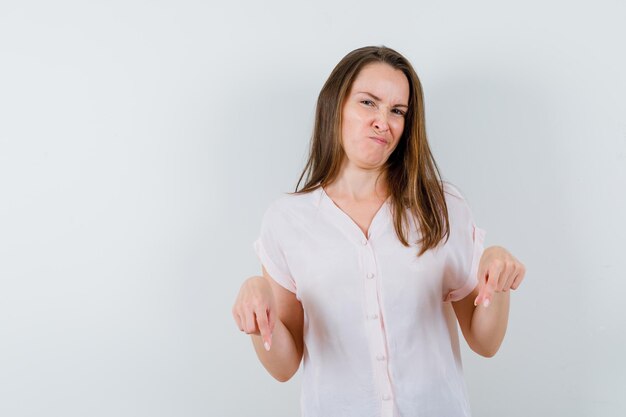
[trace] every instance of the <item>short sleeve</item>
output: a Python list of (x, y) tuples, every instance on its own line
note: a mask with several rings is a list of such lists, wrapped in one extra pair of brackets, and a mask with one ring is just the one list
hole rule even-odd
[(274, 204), (267, 209), (263, 218), (259, 237), (253, 244), (256, 254), (262, 264), (270, 276), (279, 284), (291, 292), (296, 293), (296, 284), (291, 274), (288, 266), (287, 259), (284, 249), (286, 239), (286, 235), (289, 231), (286, 215)]
[(462, 299), (472, 292), (478, 283), (478, 268), (481, 257), (484, 251), (484, 243), (486, 232), (475, 224), (471, 210), (466, 201), (456, 189), (448, 185), (449, 194), (446, 195), (450, 225), (450, 235), (446, 247), (446, 261), (444, 271), (443, 301), (457, 301)]

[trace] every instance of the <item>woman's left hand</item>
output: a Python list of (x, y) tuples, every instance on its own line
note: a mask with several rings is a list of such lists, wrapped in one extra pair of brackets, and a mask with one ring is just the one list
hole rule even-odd
[(514, 257), (504, 248), (497, 246), (493, 246), (484, 250), (478, 269), (478, 280), (479, 296), (474, 300), (474, 305), (484, 305), (486, 308), (493, 299), (495, 293), (506, 292), (510, 289), (515, 290), (519, 287), (524, 277), (526, 270), (524, 265)]

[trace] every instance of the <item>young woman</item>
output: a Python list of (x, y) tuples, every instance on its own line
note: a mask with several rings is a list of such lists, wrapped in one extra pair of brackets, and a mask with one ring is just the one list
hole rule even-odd
[(470, 416), (470, 409), (462, 373), (456, 323), (473, 351), (489, 358), (496, 353), (506, 332), (509, 307), (509, 289), (517, 289), (524, 277), (525, 267), (502, 247), (483, 248), (484, 231), (475, 225), (470, 209), (458, 190), (442, 180), (426, 139), (423, 98), (420, 82), (412, 66), (402, 55), (386, 47), (364, 47), (351, 52), (337, 64), (319, 95), (309, 159), (294, 193), (283, 196), (267, 209), (255, 248), (262, 264), (263, 276), (248, 278), (242, 285), (232, 312), (239, 329), (251, 336), (256, 353), (268, 372), (280, 381), (288, 381), (303, 362), (301, 406), (303, 417)]

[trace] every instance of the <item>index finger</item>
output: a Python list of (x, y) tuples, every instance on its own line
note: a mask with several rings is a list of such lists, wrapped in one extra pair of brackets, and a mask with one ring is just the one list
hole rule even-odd
[(271, 331), (269, 322), (268, 318), (269, 310), (265, 309), (260, 309), (255, 312), (257, 324), (262, 338), (264, 342), (264, 346), (267, 351), (269, 351), (271, 347)]
[(489, 270), (485, 285), (481, 289), (479, 295), (475, 301), (475, 305), (481, 304), (485, 307), (488, 307), (492, 300), (494, 296), (501, 273), (501, 269), (496, 266)]

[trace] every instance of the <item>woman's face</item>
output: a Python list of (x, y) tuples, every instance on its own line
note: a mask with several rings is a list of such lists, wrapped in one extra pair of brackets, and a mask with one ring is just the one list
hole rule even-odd
[(409, 95), (409, 83), (403, 72), (383, 63), (374, 63), (364, 66), (354, 81), (344, 101), (342, 112), (342, 145), (347, 158), (344, 162), (362, 169), (378, 169), (382, 167), (397, 145), (404, 129), (405, 115), (408, 109)]

